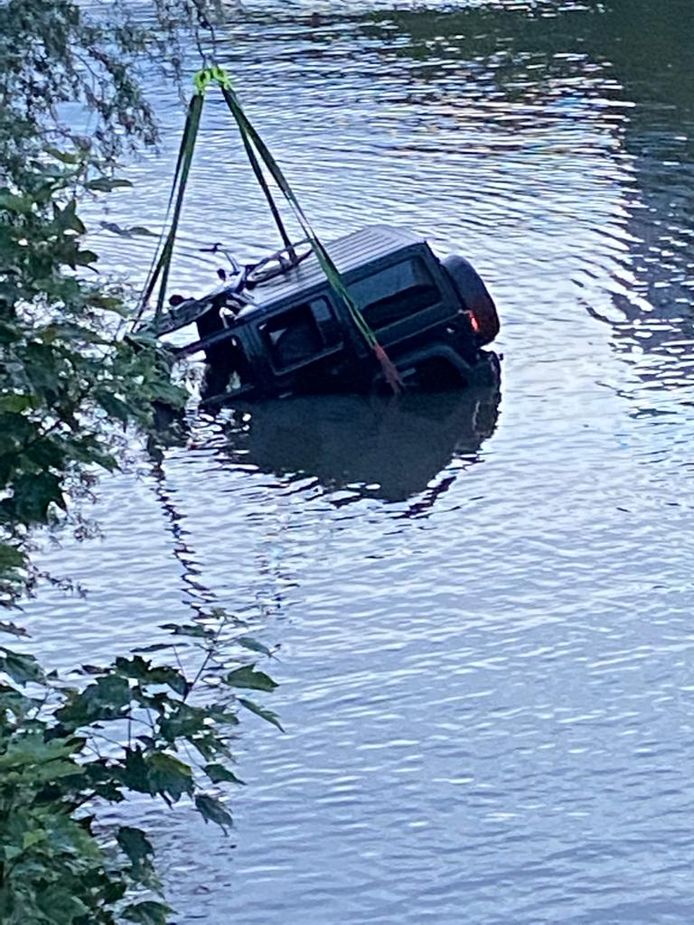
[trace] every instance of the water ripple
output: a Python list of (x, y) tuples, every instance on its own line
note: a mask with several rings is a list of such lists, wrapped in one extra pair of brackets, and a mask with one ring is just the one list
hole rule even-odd
[[(103, 539), (47, 548), (45, 565), (85, 586), (87, 600), (46, 589), (27, 609), (36, 645), (55, 665), (67, 666), (157, 639), (158, 624), (218, 605), (230, 607), (263, 640), (281, 644), (273, 706), (289, 732), (283, 737), (253, 721), (238, 742), (241, 776), (251, 784), (237, 800), (234, 845), (183, 811), (172, 816), (150, 809), (180, 922), (484, 924), (691, 923), (694, 904), (691, 876), (694, 755), (692, 526), (694, 179), (691, 49), (694, 36), (689, 0), (624, 5), (534, 0), (451, 3), (260, 2), (245, 0), (219, 41), (240, 93), (320, 230), (331, 236), (375, 220), (407, 225), (429, 235), (441, 254), (459, 249), (478, 264), (502, 309), (502, 389), (388, 404), (351, 398), (263, 406), (192, 422), (187, 444), (103, 483), (95, 511)], [(273, 235), (221, 105), (210, 104), (175, 265), (176, 286), (200, 292), (215, 270), (199, 251), (201, 215), (211, 239), (229, 241), (243, 257), (259, 254)], [(168, 191), (168, 161), (150, 155), (127, 170), (136, 187), (111, 198), (107, 220), (158, 227)], [(144, 276), (151, 239), (117, 238), (102, 229), (97, 243), (106, 263)], [(181, 116), (174, 89), (156, 88), (168, 155), (175, 151)]]

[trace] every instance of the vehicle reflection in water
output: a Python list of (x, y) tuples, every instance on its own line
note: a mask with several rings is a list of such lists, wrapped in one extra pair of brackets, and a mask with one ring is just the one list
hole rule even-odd
[(398, 398), (344, 395), (307, 397), (257, 404), (228, 412), (225, 452), (233, 462), (275, 474), (314, 478), (331, 493), (346, 489), (348, 493), (331, 499), (336, 505), (367, 496), (394, 502), (408, 500), (428, 489), (429, 493), (412, 508), (412, 513), (431, 506), (455, 477), (436, 481), (438, 475), (456, 460), (456, 472), (479, 461), (481, 445), (495, 431), (500, 401), (500, 377), (497, 371), (491, 385), (447, 392), (406, 394)]

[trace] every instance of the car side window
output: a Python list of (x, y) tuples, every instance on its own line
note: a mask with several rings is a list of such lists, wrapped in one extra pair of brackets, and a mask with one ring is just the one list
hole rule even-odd
[(302, 303), (276, 315), (262, 324), (259, 328), (274, 368), (281, 371), (309, 361), (334, 346), (326, 320), (332, 317), (329, 303), (324, 299), (317, 299), (312, 302)]
[(424, 262), (416, 257), (393, 265), (354, 284), (350, 288), (358, 303), (366, 320), (374, 330), (378, 330), (433, 306), (440, 302), (441, 296), (434, 280)]

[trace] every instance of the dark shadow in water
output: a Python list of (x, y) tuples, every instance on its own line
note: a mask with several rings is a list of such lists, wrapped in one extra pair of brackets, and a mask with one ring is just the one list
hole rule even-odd
[(481, 445), (495, 430), (500, 400), (500, 384), (498, 380), (493, 386), (431, 394), (409, 394), (396, 398), (348, 396), (319, 396), (259, 404), (234, 412), (226, 430), (228, 441), (226, 452), (233, 462), (283, 476), (315, 478), (330, 491), (349, 489), (351, 495), (374, 497), (390, 501), (404, 501), (426, 490), (441, 471), (456, 458), (466, 467), (478, 461)]

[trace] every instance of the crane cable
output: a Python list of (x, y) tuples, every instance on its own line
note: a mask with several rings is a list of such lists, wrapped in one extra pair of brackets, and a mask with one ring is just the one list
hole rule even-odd
[(190, 101), (166, 216), (174, 205), (170, 228), (142, 295), (138, 319), (159, 281), (154, 323), (155, 331), (162, 312), (176, 234), (194, 151), (204, 99), (210, 86), (217, 85), (220, 89), (226, 104), (237, 125), (250, 164), (268, 202), (284, 244), (291, 256), (293, 248), (260, 164), (261, 160), (292, 210), (330, 285), (345, 306), (355, 326), (374, 353), (382, 369), (385, 380), (397, 394), (403, 386), (397, 370), (354, 300), (333, 260), (309, 221), (285, 176), (266, 145), (246, 115), (233, 88), (229, 75), (219, 65), (200, 70), (194, 77), (195, 92)]

